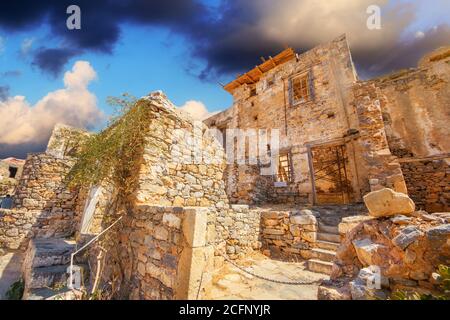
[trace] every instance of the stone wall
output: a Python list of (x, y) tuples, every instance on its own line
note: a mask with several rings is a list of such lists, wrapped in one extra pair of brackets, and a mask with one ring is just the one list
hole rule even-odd
[(0, 219), (0, 247), (11, 249), (25, 249), (29, 239), (39, 237), (64, 237), (73, 235), (78, 225), (78, 217), (75, 213), (75, 207), (77, 192), (67, 189), (64, 180), (67, 173), (70, 169), (73, 161), (69, 159), (59, 159), (45, 153), (30, 154), (24, 166), (23, 173), (16, 190), (14, 197), (15, 204), (13, 210), (3, 210)]
[(220, 265), (223, 259), (218, 253), (217, 251), (225, 252), (230, 259), (234, 259), (241, 258), (254, 250), (258, 250), (261, 248), (260, 231), (260, 211), (250, 210), (247, 205), (232, 205), (231, 209), (217, 213), (215, 228), (216, 235), (215, 240), (216, 244), (216, 254), (218, 262), (216, 265)]
[(450, 212), (450, 169), (448, 159), (426, 160), (417, 160), (400, 162), (408, 190), (408, 194), (414, 201), (418, 207), (429, 212)]
[(311, 211), (306, 209), (299, 211), (289, 211), (263, 210), (259, 209), (261, 216), (261, 233), (262, 249), (265, 254), (275, 258), (281, 258), (285, 259), (296, 258), (301, 258), (310, 259), (308, 252), (315, 244), (318, 228), (318, 223), (316, 218)]
[(175, 108), (162, 93), (155, 93), (148, 99), (142, 99), (140, 103), (144, 104), (153, 111), (153, 117), (143, 156), (143, 161), (139, 175), (139, 185), (136, 192), (136, 203), (169, 206), (214, 206), (220, 209), (228, 204), (223, 177), (223, 172), (225, 168), (224, 153), (219, 141), (205, 133), (206, 128), (201, 122), (196, 124), (192, 120), (176, 112)]
[[(25, 161), (20, 159), (12, 158), (8, 158), (6, 159), (0, 160), (0, 197), (13, 194), (22, 174), (23, 166)], [(10, 178), (10, 167), (18, 169), (14, 178)]]
[(55, 212), (40, 210), (18, 210), (16, 209), (10, 210), (0, 209), (0, 248), (14, 250), (18, 249), (25, 250), (29, 239), (34, 238), (66, 237), (74, 234), (77, 226), (77, 219), (72, 212)]
[(359, 121), (358, 129), (360, 136), (358, 140), (358, 152), (362, 156), (364, 170), (359, 170), (359, 178), (369, 182), (364, 184), (363, 193), (387, 187), (403, 193), (407, 192), (401, 167), (396, 158), (390, 151), (383, 122), (382, 111), (383, 106), (388, 103), (385, 97), (376, 86), (370, 83), (361, 83), (353, 87), (353, 98), (352, 103), (355, 107)]
[(65, 158), (61, 159), (46, 153), (29, 154), (23, 169), (23, 174), (14, 196), (15, 208), (23, 210), (50, 210), (53, 212), (58, 212), (73, 211), (76, 199), (77, 192), (74, 190), (69, 190), (66, 185), (65, 178), (74, 163), (72, 159)]
[[(75, 160), (66, 154), (73, 148), (64, 148), (69, 145), (73, 147), (79, 140), (69, 133), (73, 130), (77, 135), (79, 131), (69, 127), (59, 125), (54, 128), (47, 151), (43, 153), (29, 154), (23, 167), (23, 171), (14, 195), (14, 206), (12, 210), (3, 210), (0, 219), (0, 247), (11, 249), (25, 249), (29, 239), (34, 238), (65, 237), (72, 236), (78, 228), (79, 217), (76, 213), (78, 191), (68, 189), (65, 179)], [(60, 152), (52, 152), (59, 148)]]
[(208, 236), (207, 228), (208, 208), (195, 208), (139, 206), (126, 213), (122, 213), (122, 219), (119, 226), (98, 242), (95, 249), (90, 252), (91, 265), (96, 265), (96, 258), (100, 248), (107, 251), (102, 273), (102, 283), (111, 283), (110, 291), (111, 298), (122, 299), (146, 299), (150, 300), (159, 299), (196, 299), (204, 293), (211, 281), (211, 273), (214, 267), (214, 249)]
[[(251, 224), (247, 209), (230, 209), (223, 179), (225, 164), (223, 150), (219, 142), (205, 132), (206, 127), (201, 123), (195, 124), (193, 120), (179, 113), (161, 92), (155, 92), (137, 102), (150, 109), (151, 129), (147, 137), (143, 154), (136, 154), (141, 162), (135, 191), (127, 197), (111, 192), (111, 196), (100, 195), (100, 201), (95, 205), (93, 225), (89, 231), (95, 234), (100, 232), (112, 224), (121, 215), (123, 219), (114, 233), (107, 232), (94, 249), (89, 249), (88, 256), (94, 266), (100, 253), (104, 249), (106, 270), (102, 272), (102, 283), (112, 282), (111, 293), (117, 298), (162, 299), (193, 298), (197, 291), (189, 289), (201, 280), (195, 276), (202, 277), (202, 287), (208, 283), (208, 272), (204, 273), (203, 264), (207, 269), (213, 267), (215, 260), (219, 264), (224, 262), (219, 258), (214, 260), (214, 254), (219, 255), (219, 251), (231, 246), (239, 253), (247, 252), (247, 247), (251, 248), (258, 233), (254, 232), (255, 224)], [(204, 237), (200, 245), (189, 240), (189, 228), (201, 228), (202, 232), (198, 236)], [(77, 208), (83, 212), (86, 208), (86, 200), (91, 198), (85, 189), (82, 196), (84, 205)], [(226, 231), (219, 223), (230, 223)], [(201, 221), (194, 217), (203, 217)]]

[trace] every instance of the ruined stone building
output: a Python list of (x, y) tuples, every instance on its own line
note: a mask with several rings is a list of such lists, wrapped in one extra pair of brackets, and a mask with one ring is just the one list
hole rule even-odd
[(365, 81), (359, 80), (345, 36), (341, 36), (333, 41), (300, 54), (289, 48), (259, 65), (224, 86), (234, 99), (232, 107), (206, 120), (207, 124), (224, 132), (229, 128), (250, 129), (278, 129), (280, 133), (279, 166), (278, 175), (268, 178), (260, 175), (259, 165), (229, 165), (226, 172), (227, 192), (232, 203), (309, 203), (313, 204), (358, 202), (365, 193), (383, 186), (392, 188), (400, 192), (408, 192), (421, 208), (431, 211), (444, 211), (450, 208), (449, 177), (450, 130), (448, 126), (450, 119), (449, 48), (443, 48), (424, 57), (416, 69), (403, 70), (387, 76)]
[[(345, 36), (301, 54), (288, 48), (225, 86), (234, 98), (233, 107), (206, 120), (200, 127), (189, 117), (184, 115), (159, 91), (138, 100), (137, 105), (148, 109), (149, 130), (142, 149), (134, 155), (137, 166), (129, 169), (136, 181), (129, 194), (124, 195), (109, 183), (73, 188), (68, 187), (66, 177), (75, 164), (83, 141), (91, 135), (87, 132), (61, 125), (55, 127), (45, 152), (28, 155), (14, 195), (14, 209), (0, 211), (0, 256), (11, 254), (21, 257), (21, 275), (25, 281), (24, 299), (43, 299), (60, 294), (67, 280), (67, 268), (75, 251), (74, 262), (85, 271), (85, 283), (91, 293), (99, 291), (107, 299), (202, 299), (211, 297), (212, 288), (226, 261), (237, 261), (257, 252), (279, 260), (293, 259), (305, 261), (308, 270), (330, 275), (336, 268), (333, 263), (344, 232), (340, 225), (342, 218), (368, 212), (360, 203), (369, 191), (380, 190), (407, 203), (407, 215), (415, 212), (414, 204), (404, 193), (410, 194), (417, 206), (430, 212), (449, 211), (450, 184), (449, 177), (449, 76), (450, 50), (445, 48), (424, 57), (417, 68), (362, 82), (358, 78)], [(262, 163), (228, 163), (223, 143), (207, 129), (280, 129), (279, 151), (269, 143), (262, 146), (267, 154), (278, 154), (275, 175), (261, 175)], [(417, 237), (430, 234), (433, 253), (449, 249), (449, 216), (427, 218), (435, 222), (421, 222)], [(433, 256), (418, 279), (425, 281), (443, 257)], [(409, 279), (414, 263), (409, 263), (405, 274), (389, 268), (389, 276)], [(409, 257), (404, 247), (395, 251), (395, 259), (402, 261)], [(345, 223), (353, 224), (373, 217), (365, 216)], [(393, 233), (399, 232), (399, 227), (391, 227)]]
[(22, 171), (25, 160), (10, 157), (2, 160), (0, 160), (0, 198), (5, 195), (13, 193), (18, 181), (19, 181), (22, 174)]

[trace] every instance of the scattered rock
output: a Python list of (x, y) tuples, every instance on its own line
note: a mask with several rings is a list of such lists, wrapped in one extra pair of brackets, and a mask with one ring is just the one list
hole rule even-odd
[(361, 215), (357, 215), (359, 216), (352, 216), (343, 218), (341, 223), (338, 226), (338, 230), (340, 234), (344, 234), (348, 232), (358, 225), (360, 223), (368, 220), (373, 219), (373, 217)]
[(416, 227), (414, 226), (409, 226), (400, 230), (400, 232), (397, 236), (392, 239), (393, 244), (403, 250), (409, 246), (409, 245), (415, 241), (421, 236), (424, 234)]
[(353, 245), (355, 249), (357, 256), (359, 260), (364, 266), (368, 266), (376, 264), (374, 257), (378, 256), (379, 257), (381, 256), (380, 249), (385, 249), (386, 247), (380, 244), (374, 243), (369, 238), (353, 241)]
[(318, 289), (318, 300), (351, 300), (352, 297), (351, 294), (349, 285), (337, 285), (330, 283), (326, 283), (324, 280), (324, 282)]
[(434, 227), (431, 228), (426, 231), (426, 235), (430, 240), (437, 239), (450, 235), (450, 224), (444, 224), (446, 225), (442, 225)]
[(405, 225), (410, 223), (412, 219), (403, 215), (399, 215), (391, 218), (391, 221), (395, 224), (401, 225)]

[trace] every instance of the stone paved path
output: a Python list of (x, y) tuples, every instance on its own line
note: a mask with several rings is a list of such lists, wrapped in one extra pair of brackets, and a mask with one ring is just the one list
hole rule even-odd
[[(225, 261), (225, 266), (213, 276), (213, 287), (210, 293), (206, 298), (210, 299), (225, 300), (237, 300), (241, 299), (260, 300), (316, 300), (318, 284), (306, 285), (295, 285), (279, 284), (254, 277), (244, 272)], [(275, 279), (285, 281), (313, 280), (328, 279), (327, 275), (315, 273), (306, 270), (305, 261), (301, 262), (283, 262), (270, 259), (263, 255), (258, 253), (238, 262), (239, 265), (244, 266), (256, 274)]]
[(18, 280), (21, 276), (21, 267), (23, 256), (21, 253), (15, 253), (9, 252), (4, 255), (0, 255), (0, 299), (6, 299), (5, 294), (12, 284)]

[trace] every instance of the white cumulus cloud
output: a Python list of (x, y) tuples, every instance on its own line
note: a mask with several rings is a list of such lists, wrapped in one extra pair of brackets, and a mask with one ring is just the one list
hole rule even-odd
[(93, 128), (102, 120), (104, 116), (101, 110), (97, 106), (97, 100), (95, 95), (88, 90), (89, 83), (97, 77), (96, 73), (88, 61), (77, 61), (74, 65), (71, 71), (67, 71), (64, 76), (64, 88), (49, 93), (32, 106), (24, 96), (18, 96), (10, 97), (0, 103), (0, 144), (11, 145), (18, 145), (22, 144), (33, 145), (45, 144), (50, 135), (53, 128), (56, 123), (61, 123), (81, 128)]
[(178, 109), (189, 114), (194, 120), (198, 120), (202, 121), (216, 113), (216, 112), (210, 113), (205, 105), (205, 104), (200, 101), (192, 100), (190, 100), (180, 107)]

